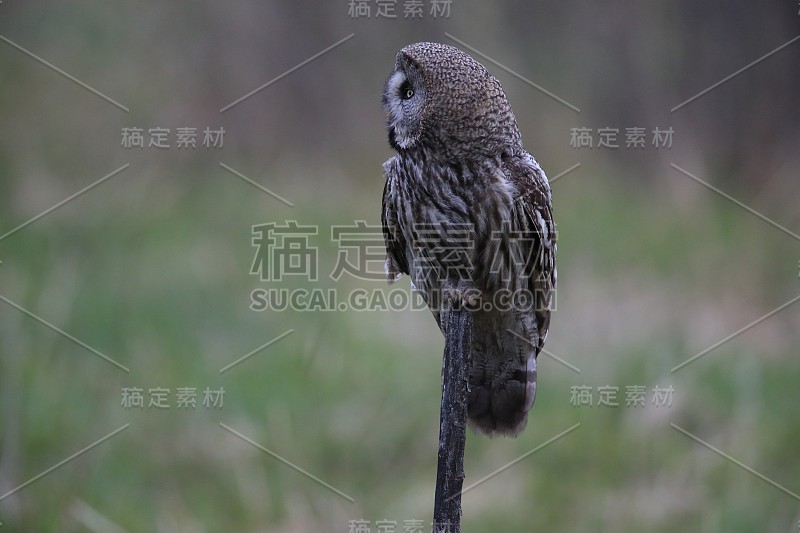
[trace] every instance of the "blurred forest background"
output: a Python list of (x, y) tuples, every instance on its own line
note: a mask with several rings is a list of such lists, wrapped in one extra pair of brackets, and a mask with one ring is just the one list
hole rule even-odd
[[(539, 359), (539, 392), (527, 429), (515, 440), (468, 436), (466, 486), (555, 438), (560, 437), (464, 494), (465, 531), (796, 531), (800, 522), (800, 305), (792, 305), (800, 292), (800, 40), (797, 0), (707, 2), (632, 0), (605, 2), (452, 0), (448, 16), (434, 16), (425, 0), (421, 17), (404, 18), (405, 0), (396, 3), (395, 19), (377, 17), (381, 2), (367, 2), (371, 16), (351, 17), (349, 2), (72, 2), (3, 0), (0, 14), (0, 531), (265, 531), (292, 532), (349, 531), (358, 520), (375, 532), (383, 522), (399, 531), (420, 519), (429, 531), (435, 478), (442, 339), (428, 311), (251, 311), (251, 291), (270, 287), (388, 291), (382, 280), (330, 279), (340, 250), (329, 235), (334, 225), (378, 224), (383, 181), (380, 164), (390, 156), (379, 97), (398, 48), (421, 39), (466, 44), (493, 60), (473, 54), (502, 82), (515, 112), (525, 143), (551, 177), (559, 235), (559, 286), (548, 349)], [(308, 242), (318, 250), (319, 280), (262, 281), (253, 274), (252, 225), (291, 221), (320, 227)], [(351, 38), (225, 111), (221, 109), (352, 34)], [(169, 149), (147, 148), (149, 128), (170, 128)], [(122, 128), (143, 128), (145, 149), (122, 147)], [(177, 149), (176, 129), (197, 127), (197, 148)], [(122, 171), (17, 231), (21, 225), (127, 164)], [(197, 388), (197, 408), (176, 407), (178, 388)], [(202, 146), (204, 128), (226, 130), (221, 149)], [(122, 406), (125, 388), (145, 390), (143, 409)], [(168, 410), (149, 407), (149, 389), (169, 389)], [(117, 102), (110, 103), (29, 55), (33, 54)], [(206, 389), (225, 391), (223, 406), (201, 406)], [(644, 147), (625, 147), (629, 128), (645, 129)], [(252, 443), (296, 465), (341, 492), (331, 491)], [(671, 130), (671, 145), (652, 145), (653, 129)], [(626, 405), (627, 392), (643, 387), (645, 406)], [(617, 406), (599, 405), (602, 390), (617, 388)], [(292, 207), (256, 188), (221, 164), (290, 201)], [(602, 129), (617, 130), (616, 147), (600, 146)], [(284, 334), (279, 340), (221, 374), (222, 369)], [(590, 135), (592, 148), (571, 142), (579, 130)], [(653, 397), (662, 389), (672, 389), (669, 403)], [(683, 102), (739, 72), (688, 104)], [(775, 310), (756, 325), (720, 343)]]

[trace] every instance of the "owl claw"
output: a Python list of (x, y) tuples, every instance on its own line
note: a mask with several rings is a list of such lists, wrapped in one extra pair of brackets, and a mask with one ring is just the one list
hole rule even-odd
[(463, 303), (469, 307), (473, 307), (479, 303), (480, 297), (477, 291), (468, 291), (463, 297)]
[(480, 305), (480, 293), (477, 289), (471, 288), (445, 287), (443, 290), (443, 303), (449, 308), (458, 310), (462, 309), (473, 310), (477, 309)]

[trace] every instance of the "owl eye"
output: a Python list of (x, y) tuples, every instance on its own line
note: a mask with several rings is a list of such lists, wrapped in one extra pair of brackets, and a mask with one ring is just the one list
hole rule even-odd
[(411, 99), (414, 95), (414, 91), (408, 81), (405, 81), (400, 87), (400, 96), (402, 100), (407, 100)]

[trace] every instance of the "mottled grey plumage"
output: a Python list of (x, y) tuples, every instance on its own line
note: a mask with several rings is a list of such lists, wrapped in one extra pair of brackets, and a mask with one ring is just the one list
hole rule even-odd
[[(400, 50), (383, 95), (390, 145), (399, 153), (383, 164), (386, 180), (383, 198), (382, 220), (387, 251), (386, 270), (390, 282), (406, 272), (431, 308), (442, 331), (446, 326), (446, 307), (442, 307), (442, 290), (457, 288), (461, 294), (480, 294), (473, 316), (474, 327), (468, 413), (472, 426), (488, 435), (516, 435), (525, 427), (536, 390), (536, 358), (544, 343), (549, 327), (551, 306), (556, 283), (556, 245), (549, 184), (537, 161), (523, 148), (513, 112), (498, 81), (480, 64), (456, 47), (434, 43), (416, 43)], [(501, 295), (528, 295), (528, 301), (498, 306)]]

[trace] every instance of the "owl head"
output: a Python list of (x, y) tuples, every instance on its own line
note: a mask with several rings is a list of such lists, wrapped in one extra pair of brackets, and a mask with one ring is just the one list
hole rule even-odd
[(520, 146), (520, 139), (514, 116), (500, 83), (479, 63), (460, 49), (445, 44), (423, 42), (406, 46), (397, 53), (394, 69), (386, 83), (382, 101), (386, 116), (390, 146), (399, 151), (423, 147), (450, 153), (466, 150), (473, 154), (477, 151), (494, 154), (506, 147)]

